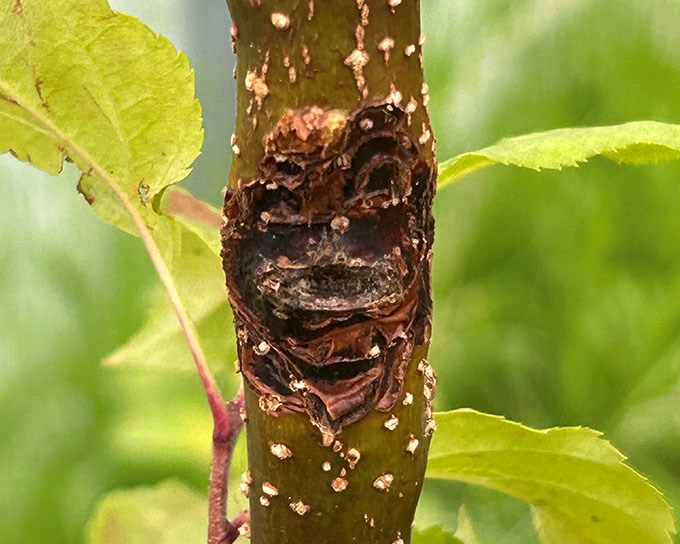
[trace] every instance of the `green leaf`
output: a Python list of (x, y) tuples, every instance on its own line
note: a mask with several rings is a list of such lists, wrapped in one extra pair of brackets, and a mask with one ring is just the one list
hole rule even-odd
[(479, 544), (479, 540), (475, 531), (472, 520), (469, 515), (466, 506), (462, 505), (459, 510), (458, 517), (458, 523), (455, 535), (459, 539), (466, 544)]
[[(146, 321), (141, 329), (124, 344), (104, 359), (104, 364), (110, 366), (138, 366), (177, 371), (195, 371), (195, 366), (184, 337), (165, 293), (159, 288), (152, 294)], [(208, 364), (214, 371), (231, 369), (236, 358), (231, 312), (223, 292), (221, 301), (211, 297), (205, 297), (203, 302), (214, 305), (205, 312), (192, 319), (197, 328)]]
[(207, 500), (177, 481), (166, 481), (154, 487), (115, 491), (107, 495), (99, 504), (88, 529), (88, 544), (199, 544), (205, 541), (207, 522)]
[[(233, 376), (232, 389), (237, 390), (233, 363), (236, 357), (232, 315), (226, 297), (220, 261), (210, 247), (192, 231), (177, 226), (177, 237), (174, 243), (176, 257), (171, 264), (172, 276), (180, 291), (189, 295), (184, 297), (188, 314), (196, 325), (208, 363), (214, 371), (226, 369)], [(154, 292), (148, 305), (147, 319), (143, 327), (124, 345), (108, 356), (104, 362), (108, 365), (129, 365), (154, 367), (172, 370), (195, 370), (194, 362), (167, 296), (159, 289)]]
[(499, 490), (526, 501), (533, 506), (536, 525), (542, 527), (541, 534), (551, 543), (636, 544), (668, 544), (675, 529), (670, 507), (659, 492), (644, 478), (624, 463), (625, 458), (596, 432), (585, 428), (558, 428), (541, 431), (531, 429), (505, 419), (468, 410), (437, 414), (438, 431), (430, 451), (427, 476), (468, 482)]
[(140, 210), (151, 227), (155, 223), (150, 204), (162, 189), (183, 179), (200, 150), (203, 138), (200, 107), (194, 96), (194, 78), (185, 56), (177, 52), (168, 40), (155, 34), (135, 18), (113, 12), (105, 0), (0, 0), (0, 153), (10, 151), (19, 158), (51, 173), (60, 171), (63, 156), (74, 162), (83, 173), (78, 189), (107, 221), (130, 231), (135, 230), (114, 189), (122, 191)]
[(640, 164), (658, 163), (680, 159), (680, 125), (668, 124), (651, 121), (638, 121), (615, 126), (561, 129), (504, 139), (495, 145), (476, 151), (461, 154), (441, 164), (439, 170), (439, 185), (442, 186), (458, 180), (467, 175), (495, 164), (511, 165), (535, 170), (548, 169), (560, 170), (564, 167), (576, 166), (592, 157), (600, 155), (619, 163)]
[(457, 537), (450, 533), (445, 532), (440, 526), (436, 526), (423, 530), (414, 529), (412, 535), (412, 544), (472, 544), (458, 539)]
[[(87, 544), (199, 544), (206, 541), (208, 500), (174, 479), (160, 483), (156, 486), (114, 491), (105, 496), (100, 502), (88, 527)], [(247, 469), (246, 442), (245, 433), (241, 433), (232, 456), (229, 483), (229, 518), (231, 519), (248, 508), (248, 500), (238, 491), (241, 473)], [(449, 540), (436, 541), (432, 543), (449, 544)]]

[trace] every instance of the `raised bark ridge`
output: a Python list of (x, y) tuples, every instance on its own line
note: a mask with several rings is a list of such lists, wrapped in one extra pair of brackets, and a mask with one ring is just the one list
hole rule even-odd
[(427, 112), (428, 90), (423, 80), (418, 0), (228, 0), (234, 23), (232, 34), (237, 52), (237, 126), (231, 141), (234, 155), (225, 207), (222, 254), (237, 332), (240, 367), (245, 379), (250, 473), (244, 477), (243, 492), (250, 492), (252, 539), (257, 544), (307, 542), (312, 530), (318, 543), (407, 543), (425, 468), (429, 438), (434, 429), (431, 406), (436, 380), (425, 358), (431, 330), (430, 262), (433, 237), (432, 201), (436, 175), (434, 144)]

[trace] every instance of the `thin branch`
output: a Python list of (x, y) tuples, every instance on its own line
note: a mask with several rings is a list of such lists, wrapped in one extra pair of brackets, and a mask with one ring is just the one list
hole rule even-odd
[(127, 194), (119, 188), (115, 182), (107, 180), (112, 190), (121, 201), (134, 222), (160, 279), (168, 295), (192, 355), (211, 409), (214, 424), (216, 429), (224, 422), (228, 420), (227, 407), (216, 380), (208, 365), (194, 324), (189, 316), (171, 273), (161, 254), (160, 250), (140, 213), (131, 202)]
[(224, 401), (214, 376), (208, 365), (195, 327), (188, 314), (169, 270), (145, 222), (126, 194), (115, 186), (110, 186), (123, 203), (138, 229), (142, 239), (169, 297), (192, 354), (211, 409), (213, 421), (213, 450), (210, 485), (209, 504), (208, 544), (232, 544), (239, 535), (238, 528), (228, 522), (226, 518), (228, 487), (228, 476), (234, 447), (243, 423), (241, 416), (244, 404), (242, 391), (235, 399), (228, 403)]
[[(250, 529), (249, 531), (250, 518), (249, 513), (246, 511), (237, 515), (230, 524), (224, 543), (227, 544), (232, 544), (238, 537), (242, 535), (250, 539)], [(246, 532), (242, 530), (247, 527), (249, 528)]]
[(226, 519), (227, 506), (228, 476), (234, 447), (243, 423), (241, 415), (244, 405), (244, 399), (241, 391), (237, 397), (226, 405), (227, 420), (216, 422), (213, 437), (213, 448), (210, 484), (209, 505), (208, 544), (231, 544), (239, 536), (240, 516), (230, 523)]

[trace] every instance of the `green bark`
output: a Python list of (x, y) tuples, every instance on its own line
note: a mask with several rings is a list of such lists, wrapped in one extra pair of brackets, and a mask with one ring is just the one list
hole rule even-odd
[[(393, 10), (388, 7), (388, 0), (367, 0), (365, 4), (369, 7), (369, 23), (365, 30), (364, 48), (369, 60), (363, 71), (368, 95), (363, 99), (352, 70), (345, 65), (345, 60), (357, 47), (356, 30), (361, 20), (361, 11), (355, 0), (312, 0), (313, 16), (310, 21), (308, 0), (266, 0), (258, 7), (252, 6), (261, 2), (249, 0), (227, 0), (234, 25), (232, 35), (236, 34), (237, 70), (237, 118), (235, 134), (241, 155), (235, 156), (230, 174), (230, 182), (233, 186), (239, 179), (257, 175), (257, 165), (263, 154), (262, 140), (284, 112), (315, 105), (328, 109), (351, 111), (363, 104), (384, 102), (391, 93), (391, 85), (403, 95), (403, 107), (412, 96), (419, 104), (412, 116), (412, 130), (416, 140), (422, 136), (422, 122), (430, 129), (429, 117), (423, 105), (423, 75), (421, 61), (421, 36), (419, 0), (405, 0)], [(249, 107), (256, 94), (245, 87), (248, 72), (255, 72), (261, 79), (264, 65), (267, 72), (264, 77), (268, 90), (259, 109), (256, 102), (249, 115)], [(270, 22), (274, 13), (285, 14), (291, 21), (287, 30), (279, 30)], [(386, 38), (394, 39), (394, 46), (390, 49), (389, 61), (385, 63), (385, 53), (377, 47)], [(287, 57), (296, 74), (296, 82), (290, 83), (290, 69), (284, 65)], [(422, 151), (431, 163), (433, 158), (428, 145)], [(414, 52), (408, 56), (405, 52), (408, 46), (415, 46)], [(253, 129), (253, 119), (257, 119), (257, 125)]]
[(374, 544), (409, 543), (412, 520), (421, 489), (433, 424), (430, 413), (435, 379), (425, 359), (429, 342), (431, 305), (429, 276), (433, 230), (431, 207), (436, 169), (423, 74), (418, 0), (355, 0), (228, 0), (237, 52), (237, 122), (232, 144), (234, 151), (223, 236), (225, 271), (239, 339), (239, 356), (245, 380), (252, 540), (255, 544), (315, 542), (321, 544), (355, 542)]
[[(410, 529), (421, 488), (429, 439), (425, 437), (424, 404), (422, 376), (417, 372), (417, 365), (413, 365), (414, 371), (407, 382), (406, 389), (414, 391), (414, 403), (408, 407), (399, 402), (389, 414), (373, 411), (359, 422), (345, 428), (337, 439), (340, 444), (335, 448), (322, 446), (317, 431), (303, 414), (270, 417), (257, 408), (251, 410), (247, 427), (251, 482), (250, 495), (252, 540), (257, 543), (283, 542), (288, 543), (316, 542), (321, 543), (390, 543), (410, 540)], [(284, 444), (290, 451), (291, 457), (281, 459), (271, 453), (269, 444)], [(267, 481), (278, 489), (279, 496), (269, 497), (261, 488)], [(393, 414), (400, 423), (392, 432), (385, 428), (385, 423)], [(257, 406), (257, 400), (249, 390), (247, 397), (250, 406)], [(389, 482), (389, 474), (394, 478), (388, 488), (383, 490), (380, 481)], [(264, 495), (270, 501), (266, 507), (259, 502)], [(354, 452), (359, 452), (360, 459), (354, 464)]]

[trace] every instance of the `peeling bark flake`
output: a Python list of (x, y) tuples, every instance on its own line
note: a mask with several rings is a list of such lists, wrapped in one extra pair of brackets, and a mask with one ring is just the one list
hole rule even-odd
[(357, 87), (361, 94), (362, 98), (367, 98), (368, 94), (365, 77), (363, 71), (364, 67), (368, 64), (370, 58), (365, 48), (365, 30), (369, 23), (370, 9), (366, 0), (356, 0), (356, 4), (360, 14), (360, 21), (355, 30), (356, 48), (345, 58), (344, 63), (352, 71)]
[(288, 504), (292, 511), (301, 516), (303, 516), (308, 513), (311, 509), (310, 505), (306, 504), (301, 500), (299, 500)]
[(390, 487), (393, 482), (394, 478), (393, 474), (387, 473), (378, 477), (373, 483), (373, 487), (380, 491), (389, 491)]
[(232, 48), (233, 53), (236, 54), (237, 52), (237, 42), (239, 33), (238, 31), (238, 27), (234, 24), (232, 24), (231, 27), (230, 31)]
[(427, 83), (423, 83), (421, 89), (421, 94), (423, 98), (423, 105), (426, 109), (427, 108), (429, 103), (429, 87)]
[(423, 123), (422, 126), (422, 132), (418, 142), (422, 145), (423, 145), (429, 141), (431, 137), (431, 133), (429, 129), (425, 123)]
[(238, 157), (241, 153), (240, 147), (237, 142), (238, 142), (238, 139), (236, 134), (232, 134), (231, 139), (231, 146), (233, 154)]
[(341, 215), (337, 215), (339, 216), (334, 217), (330, 225), (333, 230), (338, 232), (342, 234), (348, 230), (350, 223), (349, 219), (345, 216)]
[(394, 39), (390, 37), (384, 37), (378, 45), (378, 48), (383, 54), (384, 61), (386, 66), (389, 66), (389, 63), (391, 52), (395, 45)]
[(366, 80), (362, 70), (369, 63), (369, 56), (366, 51), (357, 48), (344, 60), (344, 64), (350, 68), (353, 74), (358, 90), (362, 93), (362, 97), (365, 98), (368, 96), (368, 90), (366, 87)]
[(288, 69), (289, 80), (291, 84), (295, 83), (297, 80), (297, 72), (296, 68), (292, 65), (291, 60), (289, 56), (285, 56), (283, 60), (284, 67)]
[(289, 16), (279, 12), (272, 13), (270, 18), (272, 23), (274, 27), (280, 30), (287, 30), (290, 26), (290, 18)]
[(347, 489), (348, 485), (348, 481), (341, 477), (337, 477), (339, 478), (335, 478), (331, 483), (331, 486), (333, 490), (337, 493), (343, 492), (343, 491)]
[(420, 441), (412, 434), (409, 436), (409, 440), (406, 447), (406, 451), (412, 454), (415, 454), (415, 452), (419, 445)]
[(366, 131), (370, 131), (373, 127), (373, 121), (369, 118), (365, 118), (360, 121), (359, 125), (362, 130), (368, 132)]
[(279, 495), (279, 489), (275, 486), (269, 482), (264, 482), (262, 485), (262, 492), (271, 497), (274, 497)]
[(413, 114), (416, 111), (418, 104), (417, 100), (415, 98), (411, 97), (408, 102), (405, 108), (405, 112), (409, 115)]
[(292, 451), (286, 445), (279, 443), (270, 443), (270, 452), (276, 457), (281, 460), (284, 460), (292, 457)]
[(279, 409), (283, 405), (280, 398), (274, 395), (267, 395), (265, 394), (260, 396), (258, 403), (262, 411), (269, 415), (276, 413)]
[(242, 482), (239, 485), (239, 491), (245, 498), (249, 497), (250, 491), (250, 485), (246, 483)]
[(347, 451), (345, 459), (348, 463), (350, 470), (353, 470), (356, 466), (361, 458), (361, 453), (355, 448), (351, 448)]
[(396, 416), (392, 415), (391, 417), (384, 422), (384, 426), (387, 430), (392, 431), (393, 431), (397, 428), (399, 424), (399, 420)]
[(400, 91), (396, 89), (394, 83), (390, 83), (390, 93), (386, 101), (387, 103), (397, 105), (395, 106), (400, 106), (403, 99), (403, 95)]
[(303, 62), (305, 65), (309, 65), (311, 62), (311, 57), (309, 49), (306, 45), (303, 44), (301, 48), (301, 55)]
[(260, 77), (256, 71), (249, 70), (246, 75), (244, 80), (245, 88), (253, 94), (259, 110), (262, 106), (263, 101), (270, 92), (267, 84), (264, 70)]
[(436, 430), (436, 422), (434, 419), (433, 402), (436, 394), (437, 380), (434, 371), (426, 359), (422, 359), (419, 363), (418, 367), (418, 371), (423, 375), (424, 379), (423, 391), (426, 402), (425, 413), (425, 428), (424, 433), (426, 437), (431, 436)]
[(258, 355), (262, 356), (268, 354), (271, 348), (269, 344), (267, 342), (263, 341), (258, 344), (258, 345), (253, 347), (254, 352)]

